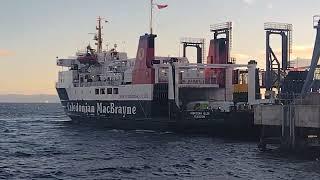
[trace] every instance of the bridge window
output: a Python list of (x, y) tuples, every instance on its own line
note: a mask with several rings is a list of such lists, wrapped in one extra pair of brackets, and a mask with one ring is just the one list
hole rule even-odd
[(114, 94), (119, 94), (118, 88), (114, 88), (113, 91)]
[(95, 94), (98, 95), (99, 93), (99, 89), (95, 89)]
[(105, 94), (105, 88), (101, 88), (100, 90), (100, 94)]
[(107, 88), (107, 94), (112, 94), (112, 88)]

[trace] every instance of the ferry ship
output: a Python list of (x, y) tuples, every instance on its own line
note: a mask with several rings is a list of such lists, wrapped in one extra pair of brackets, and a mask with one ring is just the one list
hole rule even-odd
[(65, 67), (63, 71), (59, 72), (56, 89), (66, 114), (75, 122), (96, 123), (110, 128), (121, 129), (141, 129), (167, 131), (196, 132), (204, 132), (213, 134), (232, 135), (237, 136), (259, 132), (254, 126), (252, 105), (259, 96), (259, 91), (257, 63), (252, 60), (247, 64), (235, 64), (230, 57), (230, 42), (232, 23), (228, 22), (211, 27), (214, 37), (210, 42), (206, 63), (201, 60), (203, 54), (204, 42), (193, 39), (183, 42), (185, 49), (189, 45), (199, 49), (197, 63), (191, 63), (185, 55), (185, 51), (183, 57), (167, 57), (155, 56), (155, 42), (157, 35), (151, 33), (140, 36), (136, 57), (129, 59), (127, 53), (118, 51), (116, 45), (111, 50), (103, 50), (102, 23), (103, 19), (99, 17), (97, 21), (96, 33), (94, 38), (97, 47), (93, 49), (89, 44), (84, 51), (77, 52), (74, 57), (64, 58), (57, 58), (57, 66)]

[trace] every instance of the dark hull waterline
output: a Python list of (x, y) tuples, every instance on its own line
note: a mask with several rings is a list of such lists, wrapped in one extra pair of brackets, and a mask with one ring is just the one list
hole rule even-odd
[[(63, 104), (68, 115), (74, 123), (87, 124), (110, 129), (137, 130), (170, 131), (172, 132), (206, 134), (226, 137), (241, 138), (246, 137), (255, 138), (259, 137), (259, 127), (254, 126), (253, 117), (253, 113), (248, 111), (242, 112), (219, 112), (207, 111), (203, 112), (199, 111), (188, 111), (176, 113), (175, 117), (169, 117), (169, 111), (163, 111), (163, 108), (155, 108), (156, 104), (151, 101), (137, 102), (133, 101), (129, 102), (113, 101), (64, 101)], [(157, 112), (153, 112), (152, 109), (157, 109)]]

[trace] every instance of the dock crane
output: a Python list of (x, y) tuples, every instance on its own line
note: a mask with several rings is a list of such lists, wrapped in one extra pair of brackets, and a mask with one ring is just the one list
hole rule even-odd
[(309, 71), (305, 82), (302, 89), (301, 94), (302, 97), (306, 96), (307, 93), (310, 92), (313, 82), (315, 71), (317, 67), (318, 61), (319, 63), (320, 53), (320, 15), (315, 15), (313, 18), (313, 26), (316, 30), (317, 28), (317, 33), (314, 48), (311, 63)]

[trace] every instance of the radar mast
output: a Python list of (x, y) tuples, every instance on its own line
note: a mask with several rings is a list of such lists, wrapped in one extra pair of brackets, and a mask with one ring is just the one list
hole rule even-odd
[[(95, 45), (97, 45), (97, 53), (102, 53), (102, 42), (103, 44), (102, 31), (103, 27), (101, 21), (105, 19), (103, 18), (100, 17), (100, 15), (97, 19), (98, 25), (96, 27), (97, 33), (95, 35), (94, 40), (96, 41)], [(109, 21), (105, 20), (105, 24), (106, 23)]]

